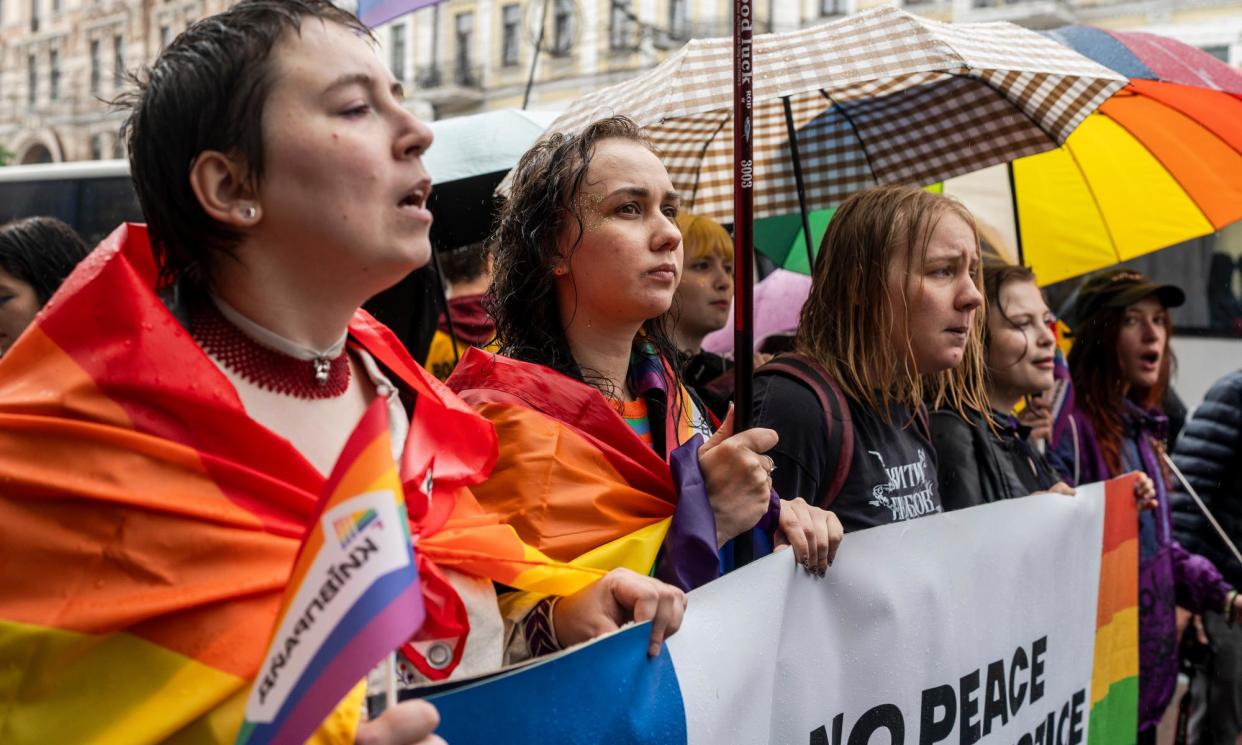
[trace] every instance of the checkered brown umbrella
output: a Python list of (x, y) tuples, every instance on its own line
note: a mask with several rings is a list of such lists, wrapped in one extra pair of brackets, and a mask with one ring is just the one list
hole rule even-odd
[[(886, 6), (804, 30), (754, 37), (754, 203), (755, 217), (795, 213), (800, 207), (788, 131), (795, 130), (808, 209), (828, 208), (861, 188), (879, 183), (927, 184), (1057, 147), (1086, 116), (1126, 83), (1122, 76), (1032, 31), (1007, 23), (947, 25)], [(733, 219), (732, 40), (724, 39), (693, 40), (662, 64), (630, 80), (581, 97), (552, 124), (549, 131), (573, 132), (602, 117), (623, 113), (647, 128), (688, 208), (727, 223)]]

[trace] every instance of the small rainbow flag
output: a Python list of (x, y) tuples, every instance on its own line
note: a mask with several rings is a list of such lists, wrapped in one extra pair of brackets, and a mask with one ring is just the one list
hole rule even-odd
[(1137, 506), (1133, 495), (1136, 476), (1131, 475), (1105, 482), (1106, 499), (1089, 723), (1088, 745), (1134, 745), (1137, 739), (1139, 662), (1138, 655), (1138, 575), (1139, 555), (1137, 529), (1138, 523)]
[(308, 532), (298, 554), (270, 643), (252, 687), (237, 743), (303, 742), (370, 669), (419, 630), (425, 615), (401, 483), (392, 453), (385, 399), (377, 398), (348, 440), (321, 497), (318, 520)]

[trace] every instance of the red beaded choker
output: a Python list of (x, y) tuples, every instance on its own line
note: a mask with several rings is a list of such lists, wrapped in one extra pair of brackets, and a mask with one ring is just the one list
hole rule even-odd
[(259, 343), (246, 334), (222, 315), (213, 302), (206, 300), (191, 318), (191, 333), (205, 351), (229, 370), (261, 388), (280, 394), (303, 399), (323, 399), (339, 397), (347, 390), (350, 378), (350, 369), (347, 352), (343, 349), (335, 358), (321, 357), (308, 360), (299, 359)]

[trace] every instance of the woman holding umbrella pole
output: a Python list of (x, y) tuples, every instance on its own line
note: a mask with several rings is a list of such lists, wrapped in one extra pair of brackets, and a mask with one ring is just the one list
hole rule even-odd
[(771, 502), (771, 459), (764, 454), (776, 440), (772, 431), (757, 429), (732, 436), (730, 417), (714, 435), (671, 363), (674, 351), (660, 317), (670, 308), (682, 273), (682, 238), (676, 223), (680, 202), (665, 169), (634, 122), (622, 117), (599, 120), (575, 135), (556, 134), (538, 143), (519, 161), (498, 227), (495, 275), (489, 301), (502, 351), (497, 356), (469, 349), (448, 384), (496, 426), (502, 447), (494, 477), (474, 491), (486, 508), (504, 516), (526, 540), (553, 557), (568, 560), (590, 552), (607, 566), (622, 565), (657, 576), (688, 589), (714, 578), (728, 565), (727, 543), (758, 525), (793, 545), (798, 560), (817, 573), (826, 567), (841, 535), (832, 515), (800, 502)]

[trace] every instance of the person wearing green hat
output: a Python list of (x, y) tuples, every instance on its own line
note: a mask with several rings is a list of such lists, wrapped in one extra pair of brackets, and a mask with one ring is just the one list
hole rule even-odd
[(1158, 284), (1132, 269), (1111, 269), (1092, 278), (1081, 289), (1071, 313), (1076, 338), (1068, 359), (1076, 399), (1067, 414), (1068, 422), (1053, 439), (1049, 460), (1071, 484), (1091, 483), (1138, 470), (1154, 481), (1157, 503), (1154, 509), (1142, 511), (1139, 520), (1140, 561), (1139, 744), (1155, 742), (1156, 727), (1173, 695), (1178, 670), (1175, 608), (1180, 605), (1195, 613), (1221, 609), (1230, 620), (1242, 616), (1242, 601), (1207, 558), (1188, 552), (1172, 535), (1168, 496), (1169, 476), (1163, 461), (1168, 421), (1159, 406), (1168, 388), (1174, 360), (1169, 347), (1172, 325), (1169, 310), (1184, 304), (1185, 294), (1175, 286)]

